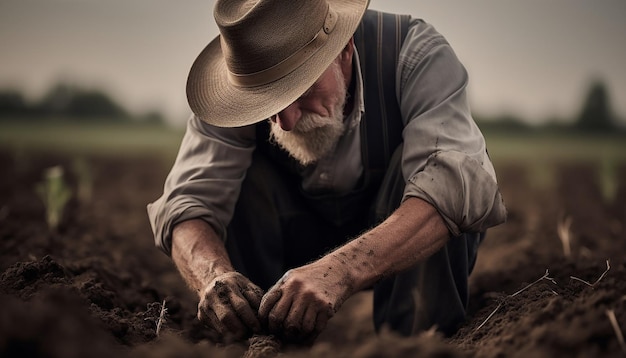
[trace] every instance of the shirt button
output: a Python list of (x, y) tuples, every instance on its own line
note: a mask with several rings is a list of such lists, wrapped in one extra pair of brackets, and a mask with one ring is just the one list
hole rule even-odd
[(324, 172), (320, 174), (320, 179), (323, 180), (327, 180), (328, 178), (328, 173)]

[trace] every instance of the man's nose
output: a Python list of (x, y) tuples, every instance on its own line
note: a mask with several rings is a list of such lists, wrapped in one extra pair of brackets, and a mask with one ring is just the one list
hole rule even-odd
[(275, 118), (276, 122), (281, 128), (283, 130), (287, 131), (291, 131), (295, 126), (301, 116), (301, 111), (297, 103), (292, 103), (292, 104), (277, 114)]

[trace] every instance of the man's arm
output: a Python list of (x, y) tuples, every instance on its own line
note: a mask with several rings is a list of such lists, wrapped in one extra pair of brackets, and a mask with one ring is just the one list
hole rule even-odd
[(356, 260), (357, 264), (346, 265), (349, 272), (348, 276), (354, 284), (354, 292), (370, 287), (381, 279), (398, 273), (413, 266), (417, 263), (426, 259), (443, 247), (450, 238), (450, 234), (441, 216), (431, 204), (419, 198), (409, 198), (402, 203), (398, 209), (379, 225), (330, 254), (335, 259), (349, 258), (351, 260)]
[(184, 280), (199, 294), (198, 317), (209, 329), (213, 340), (226, 341), (243, 338), (248, 334), (259, 330), (259, 323), (256, 314), (262, 292), (246, 278), (234, 271), (223, 244), (226, 228), (231, 218), (240, 189), (241, 183), (250, 164), (255, 145), (255, 130), (253, 126), (231, 129), (219, 128), (207, 125), (193, 115), (189, 121), (176, 161), (166, 180), (163, 195), (156, 201), (148, 206), (148, 212), (156, 243), (165, 253), (171, 255)]
[(399, 57), (396, 85), (404, 127), (403, 136), (402, 170), (406, 183), (402, 204), (388, 219), (370, 231), (313, 263), (290, 271), (264, 296), (259, 312), (262, 319), (267, 320), (270, 328), (277, 330), (284, 324), (288, 336), (314, 336), (322, 329), (326, 321), (350, 294), (371, 285), (381, 278), (397, 273), (428, 257), (444, 246), (450, 236), (456, 236), (463, 232), (479, 232), (504, 220), (506, 214), (482, 134), (472, 119), (466, 95), (467, 73), (446, 41), (433, 27), (420, 20), (413, 19)]
[(251, 333), (259, 332), (261, 328), (257, 315), (263, 291), (245, 277), (234, 270), (222, 241), (215, 232), (212, 227), (202, 220), (195, 219), (182, 222), (175, 226), (172, 236), (172, 258), (181, 274), (189, 286), (199, 294), (198, 317), (209, 329), (211, 337), (217, 341), (225, 341), (238, 340), (244, 338)]
[(252, 159), (252, 154), (255, 148), (255, 126), (235, 128), (218, 128), (204, 123), (193, 115), (188, 121), (187, 128), (175, 162), (167, 177), (162, 196), (148, 206), (148, 214), (157, 246), (170, 256), (173, 229), (179, 223), (193, 219), (201, 219), (209, 224), (220, 238), (224, 239), (226, 228), (232, 216), (243, 179)]
[(397, 72), (396, 90), (404, 123), (402, 163), (403, 175), (407, 180), (403, 198), (418, 197), (436, 207), (453, 237), (465, 232), (480, 232), (503, 222), (506, 217), (506, 211), (497, 184), (495, 171), (488, 155), (484, 137), (473, 119), (467, 96), (468, 74), (445, 38), (430, 25), (421, 20), (413, 19), (399, 57)]
[(258, 314), (266, 321), (271, 331), (281, 331), (281, 325), (287, 338), (306, 340), (316, 337), (325, 326), (328, 320), (348, 297), (358, 291), (371, 286), (383, 278), (397, 273), (410, 267), (433, 254), (445, 245), (449, 237), (449, 232), (442, 218), (432, 205), (418, 198), (409, 198), (401, 204), (399, 208), (383, 222), (368, 232), (331, 252), (313, 263), (288, 271), (278, 283), (273, 286), (263, 298)]
[(224, 245), (210, 225), (198, 219), (183, 222), (175, 226), (172, 237), (172, 258), (178, 269), (186, 282), (195, 292), (199, 292), (218, 276), (225, 273), (234, 271)]

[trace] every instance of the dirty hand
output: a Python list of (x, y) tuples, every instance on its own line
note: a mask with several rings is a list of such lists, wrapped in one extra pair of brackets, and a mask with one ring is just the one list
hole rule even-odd
[(243, 339), (260, 331), (261, 327), (257, 314), (263, 291), (244, 276), (237, 272), (227, 272), (214, 278), (200, 295), (200, 301), (198, 307), (198, 319), (210, 329), (210, 337), (214, 340), (220, 342), (230, 342)]
[(328, 321), (352, 292), (345, 262), (343, 264), (331, 263), (323, 258), (310, 264), (288, 271), (263, 297), (259, 310), (259, 316), (263, 322), (267, 324), (269, 331), (286, 340), (304, 343), (311, 343), (325, 327)]

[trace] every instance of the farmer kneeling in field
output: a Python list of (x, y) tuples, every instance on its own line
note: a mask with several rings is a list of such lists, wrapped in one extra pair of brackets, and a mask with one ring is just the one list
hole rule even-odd
[(370, 287), (374, 292), (374, 322), (377, 329), (385, 327), (407, 336), (435, 326), (445, 334), (452, 334), (464, 320), (468, 299), (468, 280), (485, 230), (504, 221), (506, 213), (483, 137), (471, 116), (466, 95), (467, 73), (444, 38), (430, 25), (419, 19), (367, 10), (368, 0), (217, 0), (213, 14), (221, 34), (203, 50), (191, 68), (186, 89), (192, 114), (176, 161), (166, 181), (163, 196), (147, 207), (157, 245), (172, 257), (182, 276), (199, 295), (198, 317), (210, 330), (214, 340), (228, 341), (244, 339), (254, 333), (273, 333), (286, 340), (312, 342), (349, 296)]

